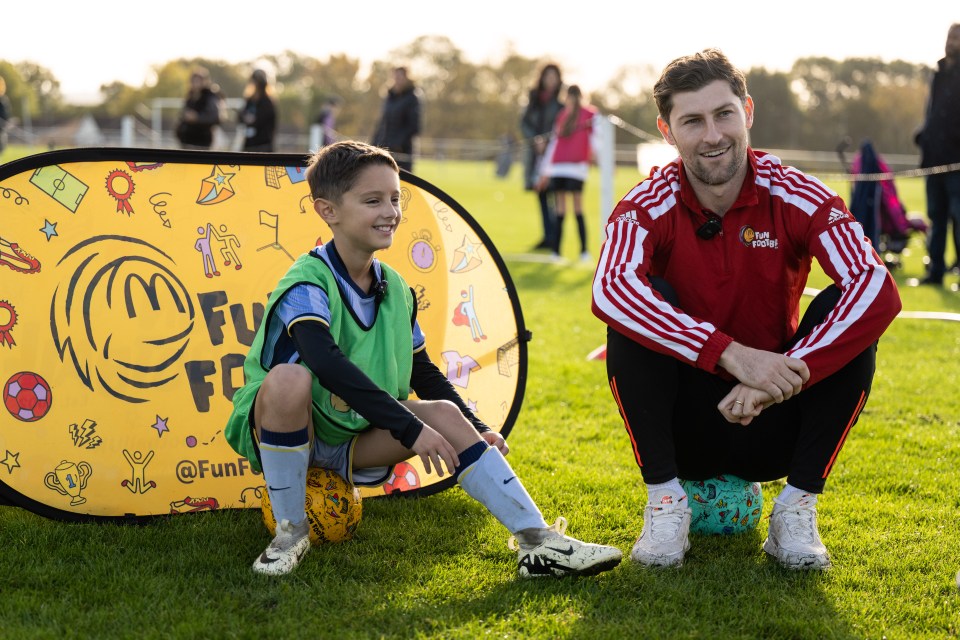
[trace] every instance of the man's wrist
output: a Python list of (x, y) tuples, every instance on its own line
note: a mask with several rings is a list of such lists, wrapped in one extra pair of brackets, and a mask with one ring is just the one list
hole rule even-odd
[(696, 367), (711, 373), (717, 373), (720, 366), (720, 359), (722, 355), (733, 341), (732, 337), (718, 330), (709, 337), (701, 350), (696, 363)]
[(735, 341), (731, 340), (730, 342), (720, 354), (717, 363), (718, 367), (732, 373), (731, 369), (734, 367), (739, 358), (738, 357), (744, 347)]

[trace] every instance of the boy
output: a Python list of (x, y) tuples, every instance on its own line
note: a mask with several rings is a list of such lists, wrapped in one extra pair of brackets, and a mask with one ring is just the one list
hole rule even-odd
[[(333, 231), (333, 240), (299, 258), (275, 288), (244, 367), (246, 384), (234, 396), (235, 409), (225, 430), (229, 443), (263, 473), (277, 525), (277, 535), (252, 566), (256, 572), (273, 575), (290, 573), (310, 549), (304, 505), (307, 468), (312, 465), (335, 470), (356, 486), (377, 486), (388, 479), (392, 465), (417, 453), (429, 473), (431, 466), (442, 476), (445, 469), (516, 536), (520, 576), (590, 575), (615, 567), (621, 560), (620, 549), (581, 542), (563, 535), (565, 519), (550, 528), (503, 456), (508, 450), (505, 440), (474, 415), (425, 352), (425, 338), (415, 318), (415, 296), (397, 272), (374, 258), (374, 252), (390, 247), (401, 218), (399, 169), (394, 159), (382, 149), (354, 141), (341, 141), (320, 149), (310, 161), (307, 173), (315, 210)], [(407, 399), (411, 387), (420, 399)]]

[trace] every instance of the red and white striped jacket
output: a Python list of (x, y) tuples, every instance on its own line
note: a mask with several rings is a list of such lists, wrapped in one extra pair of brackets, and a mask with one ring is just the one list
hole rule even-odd
[[(800, 303), (813, 257), (842, 290), (842, 297), (827, 318), (786, 354), (804, 360), (812, 374), (806, 387), (832, 374), (879, 338), (902, 307), (896, 284), (840, 197), (818, 180), (782, 163), (778, 157), (749, 149), (749, 170), (737, 200), (721, 219), (722, 230), (709, 240), (695, 234), (708, 218), (685, 175), (681, 159), (673, 161), (633, 188), (616, 206), (606, 225), (606, 238), (593, 283), (593, 313), (608, 325), (647, 347), (715, 374), (719, 357), (731, 341), (767, 351), (782, 352), (798, 326)], [(674, 308), (650, 287), (649, 276), (663, 277), (676, 291), (680, 308)]]

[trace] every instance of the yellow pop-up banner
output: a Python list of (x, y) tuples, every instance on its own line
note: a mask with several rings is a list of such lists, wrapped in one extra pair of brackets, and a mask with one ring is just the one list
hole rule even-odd
[[(80, 149), (39, 154), (0, 166), (0, 377), (4, 407), (0, 411), (0, 499), (47, 516), (68, 519), (129, 518), (215, 509), (259, 507), (263, 480), (223, 439), (233, 394), (242, 384), (242, 363), (263, 315), (267, 297), (296, 256), (331, 238), (329, 230), (313, 211), (304, 176), (305, 156), (134, 149)], [(377, 256), (398, 270), (418, 294), (418, 318), (426, 334), (428, 352), (461, 395), (487, 424), (507, 435), (520, 409), (526, 376), (526, 332), (516, 294), (502, 260), (481, 227), (449, 196), (416, 176), (402, 174), (402, 221), (392, 248)], [(426, 473), (417, 457), (398, 465), (384, 488), (363, 490), (366, 498), (394, 492), (433, 493), (450, 485), (450, 480)]]

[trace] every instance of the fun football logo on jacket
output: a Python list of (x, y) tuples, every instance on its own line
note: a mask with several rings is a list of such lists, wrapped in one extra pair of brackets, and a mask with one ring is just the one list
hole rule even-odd
[(771, 232), (767, 231), (757, 231), (748, 225), (741, 228), (739, 232), (739, 236), (741, 241), (745, 246), (753, 248), (763, 248), (778, 249), (778, 239), (771, 237)]

